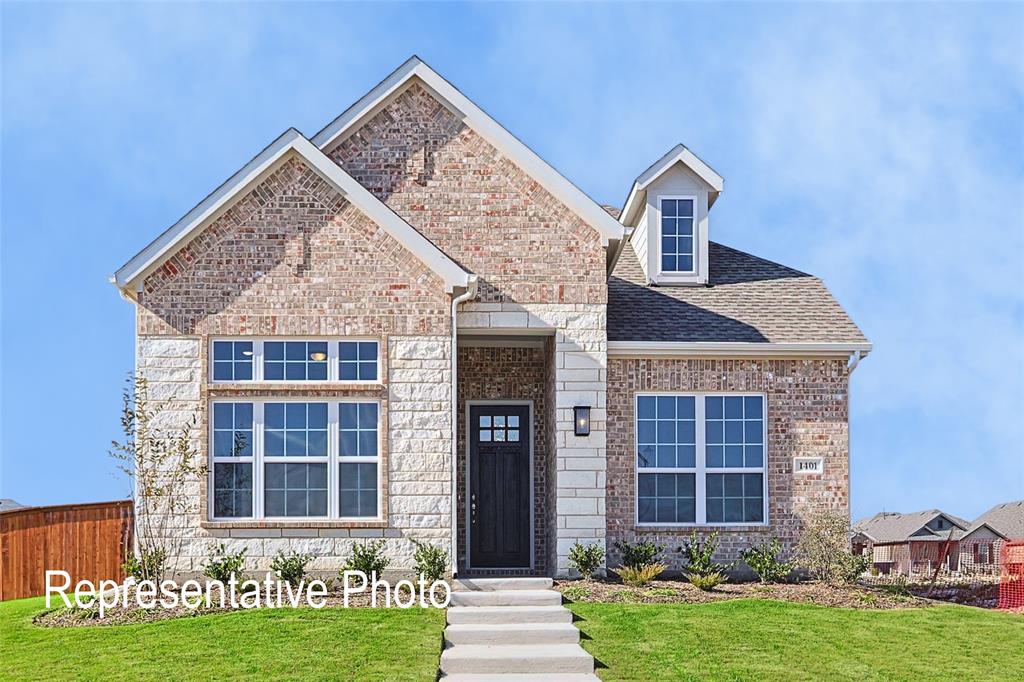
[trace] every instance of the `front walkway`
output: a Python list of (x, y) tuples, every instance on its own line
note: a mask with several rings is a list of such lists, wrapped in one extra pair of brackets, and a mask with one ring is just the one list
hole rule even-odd
[(561, 594), (553, 589), (551, 578), (488, 578), (457, 580), (447, 616), (448, 625), (445, 631), (445, 645), (440, 664), (442, 679), (454, 682), (485, 681), (505, 682), (556, 679), (574, 682), (596, 682), (593, 657), (580, 646), (580, 631), (572, 624), (572, 615), (561, 603)]

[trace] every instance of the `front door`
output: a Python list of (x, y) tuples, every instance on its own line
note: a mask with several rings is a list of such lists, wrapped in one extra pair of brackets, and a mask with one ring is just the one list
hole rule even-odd
[(470, 568), (529, 568), (531, 563), (530, 445), (531, 439), (530, 408), (522, 404), (483, 404), (470, 406), (468, 423), (470, 502)]

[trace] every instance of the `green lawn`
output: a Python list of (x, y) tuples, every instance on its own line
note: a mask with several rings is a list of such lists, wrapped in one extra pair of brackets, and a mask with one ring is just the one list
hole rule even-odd
[(0, 680), (105, 679), (166, 680), (258, 678), (271, 679), (411, 680), (434, 681), (437, 672), (445, 612), (435, 609), (264, 609), (185, 618), (135, 625), (64, 628), (39, 628), (30, 620), (44, 609), (44, 599), (37, 598), (0, 603)]
[(897, 610), (853, 610), (762, 600), (737, 600), (699, 605), (673, 605), (572, 604), (570, 608), (581, 619), (576, 622), (584, 634), (583, 646), (598, 660), (598, 675), (604, 680), (684, 680), (691, 679), (740, 680), (823, 680), (844, 679), (867, 680), (972, 680), (1018, 679), (1024, 667), (1024, 616), (955, 606)]

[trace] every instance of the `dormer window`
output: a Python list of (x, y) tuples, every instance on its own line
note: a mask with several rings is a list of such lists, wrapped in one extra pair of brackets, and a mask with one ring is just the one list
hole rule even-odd
[(660, 247), (660, 259), (661, 271), (665, 273), (694, 273), (694, 246), (696, 197), (660, 197), (661, 224)]

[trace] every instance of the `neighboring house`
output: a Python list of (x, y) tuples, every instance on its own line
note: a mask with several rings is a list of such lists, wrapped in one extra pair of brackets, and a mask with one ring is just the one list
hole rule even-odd
[(8, 498), (0, 498), (0, 512), (10, 511), (16, 509), (23, 508), (27, 505), (23, 505), (12, 499)]
[(870, 345), (818, 278), (712, 242), (709, 211), (722, 194), (723, 179), (687, 149), (678, 145), (635, 180), (618, 221), (417, 58), (412, 58), (310, 140), (291, 128), (117, 272), (112, 281), (136, 307), (137, 367), (155, 396), (177, 399), (179, 409), (164, 420), (169, 428), (199, 413), (210, 474), (195, 485), (196, 510), (167, 525), (188, 544), (178, 569), (196, 571), (214, 538), (247, 550), (252, 567), (264, 568), (281, 548), (315, 553), (319, 570), (337, 568), (359, 538), (383, 538), (395, 568), (410, 567), (414, 539), (449, 548), (458, 572), (565, 575), (571, 545), (651, 538), (676, 546), (692, 529), (721, 531), (724, 556), (776, 535), (790, 548), (797, 538), (801, 509), (849, 510), (848, 377)]
[(966, 570), (997, 573), (1002, 559), (1002, 544), (1007, 541), (1024, 541), (1024, 500), (997, 504), (975, 520), (963, 534), (959, 544), (959, 554), (961, 566)]
[(934, 509), (913, 513), (883, 512), (854, 524), (854, 550), (869, 556), (873, 567), (883, 574), (896, 573), (907, 575), (932, 572), (941, 560), (944, 568), (953, 571), (958, 570), (959, 542), (970, 523), (952, 515)]

